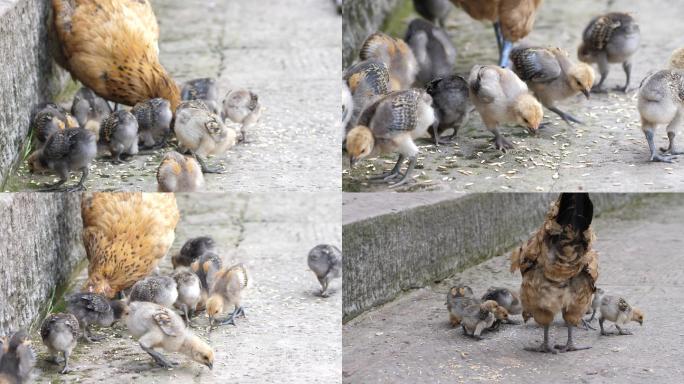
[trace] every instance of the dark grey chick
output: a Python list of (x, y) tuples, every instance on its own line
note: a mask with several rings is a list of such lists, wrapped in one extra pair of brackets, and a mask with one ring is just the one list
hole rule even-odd
[(203, 254), (191, 264), (191, 269), (197, 274), (200, 279), (201, 284), (204, 291), (208, 291), (213, 283), (213, 278), (216, 272), (222, 268), (222, 261), (219, 255), (210, 250)]
[[(108, 115), (102, 122), (100, 132), (100, 141), (108, 146), (111, 154), (111, 159), (114, 164), (119, 164), (134, 155), (138, 154), (138, 122), (132, 113), (124, 110), (119, 110)], [(125, 156), (124, 160), (121, 156)]]
[(332, 245), (322, 244), (314, 247), (308, 254), (308, 266), (315, 274), (322, 288), (320, 294), (323, 297), (328, 297), (327, 291), (330, 283), (333, 279), (341, 277), (342, 271), (342, 253), (338, 248)]
[(135, 283), (132, 287), (129, 298), (129, 302), (142, 301), (155, 303), (168, 308), (172, 308), (178, 297), (178, 293), (176, 281), (172, 277), (164, 276), (149, 276)]
[(441, 134), (449, 129), (453, 129), (453, 133), (445, 139), (447, 143), (451, 142), (456, 136), (458, 132), (468, 121), (473, 106), (469, 97), (469, 87), (467, 82), (462, 76), (456, 75), (450, 75), (443, 78), (438, 78), (427, 84), (426, 90), (433, 100), (432, 104), (435, 112), (435, 117), (438, 123), (437, 136), (433, 130), (428, 130), (436, 145), (441, 142)]
[(40, 332), (43, 343), (46, 345), (54, 363), (58, 364), (58, 354), (61, 352), (64, 358), (64, 365), (60, 373), (64, 374), (69, 372), (69, 358), (81, 335), (78, 319), (73, 314), (63, 313), (55, 313), (50, 315), (43, 321)]
[(156, 149), (164, 147), (171, 131), (171, 124), (173, 117), (173, 113), (171, 110), (171, 105), (168, 100), (160, 98), (155, 98), (137, 104), (131, 109), (131, 113), (134, 115), (138, 122), (138, 128), (139, 140), (142, 144), (141, 149)]
[(103, 327), (110, 327), (115, 321), (120, 320), (127, 310), (127, 306), (123, 301), (117, 300), (109, 300), (104, 295), (93, 293), (74, 293), (66, 298), (68, 312), (74, 315), (78, 320), (85, 339), (90, 342), (102, 340), (104, 336), (93, 336), (90, 330), (90, 325), (94, 324)]
[(588, 63), (597, 63), (601, 77), (598, 84), (591, 90), (595, 92), (601, 92), (605, 91), (602, 86), (608, 74), (610, 63), (622, 63), (623, 68), (626, 75), (626, 82), (624, 86), (617, 89), (626, 93), (630, 82), (632, 64), (631, 59), (640, 46), (640, 28), (631, 15), (624, 13), (609, 13), (593, 18), (583, 32), (583, 41), (578, 50), (578, 58), (582, 61)]
[(212, 238), (207, 236), (202, 236), (187, 240), (182, 247), (178, 254), (172, 257), (172, 264), (174, 269), (175, 269), (181, 266), (189, 266), (202, 255), (207, 252), (215, 250), (216, 244)]
[(60, 107), (53, 103), (46, 103), (38, 108), (31, 119), (31, 129), (36, 140), (37, 148), (42, 147), (53, 133), (68, 128), (76, 128), (79, 126), (77, 121), (70, 115)]
[(406, 43), (410, 46), (417, 61), (419, 70), (416, 76), (416, 82), (420, 85), (424, 85), (436, 78), (448, 76), (452, 73), (456, 58), (456, 49), (446, 33), (442, 29), (423, 19), (413, 19), (409, 25), (405, 37)]
[(188, 80), (183, 86), (181, 93), (181, 98), (183, 101), (196, 100), (203, 100), (213, 113), (218, 114), (219, 110), (218, 100), (219, 93), (215, 78), (197, 78), (199, 79)]
[(346, 84), (352, 96), (351, 103), (346, 103), (352, 107), (350, 115), (345, 126), (345, 134), (355, 126), (363, 110), (369, 105), (390, 92), (389, 78), (389, 71), (387, 65), (380, 60), (370, 59), (356, 63), (348, 68), (343, 75), (343, 80)]
[(112, 111), (111, 107), (107, 101), (96, 94), (89, 88), (83, 87), (75, 94), (71, 108), (71, 112), (78, 122), (81, 127), (88, 129), (94, 132), (99, 132), (99, 127), (101, 123)]
[[(56, 172), (60, 179), (57, 183), (45, 186), (43, 191), (65, 191), (69, 192), (85, 189), (84, 183), (88, 176), (90, 164), (97, 154), (97, 147), (95, 135), (84, 128), (72, 128), (58, 131), (51, 135), (43, 147), (32, 153), (28, 159), (29, 168), (31, 172), (50, 170)], [(74, 187), (59, 189), (68, 179), (70, 171), (81, 171), (82, 175), (78, 184)]]
[(245, 140), (246, 130), (257, 123), (262, 113), (262, 107), (259, 102), (258, 96), (252, 91), (245, 89), (236, 89), (228, 92), (225, 97), (223, 103), (222, 118), (225, 122), (226, 117), (233, 122), (241, 125), (240, 134), (240, 142)]
[(446, 303), (449, 314), (449, 319), (450, 323), (453, 327), (460, 326), (463, 314), (463, 308), (471, 302), (462, 300), (465, 298), (477, 300), (473, 298), (473, 290), (468, 286), (464, 286), (457, 285), (452, 287), (447, 294)]
[[(522, 314), (522, 306), (519, 295), (518, 293), (506, 288), (490, 287), (485, 294), (481, 297), (482, 302), (490, 300), (496, 301), (498, 305), (506, 309), (509, 315), (518, 315)], [(518, 322), (506, 318), (505, 322), (512, 324), (519, 324)], [(497, 327), (502, 321), (496, 319), (494, 327)]]
[(453, 4), (448, 0), (413, 0), (414, 10), (420, 15), (431, 22), (443, 28), (446, 26), (446, 20), (449, 13), (453, 9)]
[(177, 286), (178, 296), (175, 306), (183, 311), (184, 317), (185, 315), (186, 324), (190, 324), (190, 317), (194, 316), (197, 305), (201, 299), (201, 283), (199, 277), (190, 268), (185, 267), (175, 270), (172, 276), (176, 282)]
[(29, 381), (30, 375), (36, 361), (35, 352), (31, 346), (28, 334), (24, 331), (19, 331), (6, 338), (0, 338), (0, 383), (7, 384), (20, 384)]

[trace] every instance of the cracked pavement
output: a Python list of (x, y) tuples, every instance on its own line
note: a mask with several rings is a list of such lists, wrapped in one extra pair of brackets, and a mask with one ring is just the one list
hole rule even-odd
[[(684, 191), (684, 172), (678, 159), (674, 164), (648, 162), (649, 153), (636, 108), (636, 90), (629, 93), (592, 94), (589, 101), (582, 95), (559, 103), (559, 108), (576, 116), (587, 124), (570, 127), (545, 108), (545, 120), (552, 123), (533, 138), (521, 127), (503, 127), (501, 131), (518, 147), (504, 154), (494, 148), (490, 141), (494, 136), (485, 129), (477, 112), (472, 113), (469, 123), (459, 132), (454, 144), (436, 147), (427, 140), (419, 140), (420, 152), (415, 184), (397, 189), (401, 191), (432, 190), (450, 190), (474, 192), (519, 191), (572, 191), (619, 192)], [(641, 46), (634, 58), (631, 87), (635, 89), (649, 72), (665, 68), (672, 50), (681, 46), (681, 40), (674, 38), (684, 33), (684, 26), (680, 21), (684, 13), (683, 5), (675, 0), (639, 1), (615, 0), (579, 0), (575, 1), (544, 1), (536, 19), (535, 28), (525, 41), (534, 45), (555, 45), (566, 49), (574, 60), (584, 27), (593, 16), (612, 11), (625, 11), (633, 14), (641, 28)], [(496, 62), (498, 55), (491, 23), (482, 23), (471, 19), (461, 10), (455, 9), (446, 23), (457, 50), (456, 72), (466, 77), (473, 65)], [(343, 160), (343, 189), (348, 192), (389, 190), (386, 185), (366, 183), (366, 177), (391, 168), (396, 160), (396, 156), (385, 156), (359, 163), (353, 171), (348, 171), (348, 161)], [(408, 22), (416, 16), (409, 1), (403, 1), (387, 25), (387, 32), (395, 36), (403, 36)], [(624, 84), (624, 72), (619, 64), (613, 64), (605, 84), (609, 88)], [(665, 146), (668, 140), (663, 127), (656, 130), (656, 145)]]

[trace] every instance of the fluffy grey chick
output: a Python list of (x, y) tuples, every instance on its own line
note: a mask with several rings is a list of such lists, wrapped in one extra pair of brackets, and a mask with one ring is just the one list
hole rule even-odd
[(5, 384), (20, 384), (29, 381), (30, 375), (36, 361), (35, 352), (30, 344), (30, 340), (28, 334), (24, 331), (19, 331), (6, 338), (0, 337), (0, 383)]
[(414, 10), (420, 15), (434, 24), (442, 28), (446, 27), (446, 20), (454, 5), (448, 0), (413, 0)]
[(330, 283), (333, 279), (341, 277), (342, 271), (342, 253), (338, 248), (332, 245), (324, 244), (320, 244), (311, 249), (308, 255), (308, 266), (315, 274), (322, 288), (320, 294), (323, 297), (328, 297), (327, 289)]
[(181, 147), (189, 150), (200, 164), (204, 173), (222, 173), (223, 171), (217, 168), (211, 168), (207, 166), (206, 161), (207, 156), (214, 155), (222, 155), (236, 144), (237, 140), (235, 129), (227, 128), (219, 116), (201, 108), (187, 107), (177, 109), (174, 127), (175, 133)]
[(199, 78), (197, 79), (190, 80), (183, 84), (181, 92), (181, 98), (183, 101), (196, 100), (202, 100), (209, 108), (213, 113), (218, 114), (219, 112), (219, 108), (218, 101), (219, 93), (216, 79), (212, 78)]
[(164, 368), (172, 368), (178, 364), (167, 359), (154, 349), (162, 349), (169, 352), (179, 352), (188, 356), (197, 362), (206, 366), (210, 369), (213, 369), (214, 353), (210, 346), (187, 329), (181, 317), (172, 310), (154, 303), (146, 302), (132, 302), (130, 306), (130, 311), (125, 321), (130, 334), (137, 339), (141, 348), (151, 356), (158, 365)]
[[(71, 128), (58, 131), (51, 135), (43, 147), (32, 153), (28, 159), (29, 168), (31, 172), (39, 172), (49, 170), (55, 172), (61, 178), (57, 183), (44, 186), (44, 191), (64, 191), (71, 192), (85, 189), (84, 183), (89, 173), (89, 166), (97, 154), (96, 136), (84, 128)], [(82, 175), (78, 184), (74, 187), (60, 188), (68, 179), (70, 171), (81, 171)]]
[(111, 107), (107, 101), (97, 95), (89, 88), (85, 87), (81, 87), (75, 95), (71, 107), (71, 113), (76, 119), (81, 127), (85, 128), (93, 132), (99, 132), (101, 123), (112, 111)]
[[(522, 306), (519, 295), (518, 293), (506, 288), (494, 287), (490, 287), (481, 299), (484, 302), (490, 300), (497, 302), (497, 304), (505, 309), (509, 315), (518, 315), (522, 314)], [(518, 324), (518, 322), (508, 319), (505, 321), (510, 324)]]
[(38, 107), (31, 120), (31, 129), (36, 140), (36, 147), (38, 148), (43, 146), (51, 135), (56, 132), (68, 128), (75, 128), (79, 127), (78, 122), (70, 115), (60, 107), (53, 103), (47, 103)]
[(438, 78), (427, 84), (426, 90), (433, 100), (432, 104), (435, 112), (435, 116), (438, 126), (436, 135), (433, 129), (429, 131), (437, 146), (442, 141), (441, 134), (452, 128), (453, 133), (444, 140), (448, 143), (452, 141), (456, 136), (458, 132), (469, 120), (470, 113), (473, 108), (469, 98), (469, 87), (467, 81), (462, 77), (458, 75), (450, 75), (443, 78)]
[(204, 185), (204, 179), (201, 167), (197, 161), (191, 156), (186, 156), (174, 151), (169, 151), (164, 156), (157, 171), (158, 192), (195, 192), (202, 189)]
[(230, 90), (226, 95), (223, 101), (223, 106), (222, 115), (223, 120), (229, 119), (233, 122), (241, 125), (240, 134), (240, 141), (245, 141), (246, 130), (257, 123), (262, 113), (262, 107), (256, 94), (250, 90), (244, 89), (238, 89), (234, 90)]
[(42, 323), (40, 334), (43, 342), (46, 346), (55, 363), (58, 363), (58, 353), (62, 352), (64, 359), (64, 365), (60, 373), (64, 374), (69, 372), (69, 358), (81, 335), (80, 330), (79, 323), (77, 319), (74, 315), (66, 313), (55, 313), (49, 315)]
[(185, 266), (189, 267), (192, 263), (205, 253), (209, 251), (214, 251), (216, 248), (216, 244), (213, 238), (206, 236), (200, 236), (202, 237), (191, 238), (184, 243), (177, 255), (172, 256), (172, 264), (174, 269), (175, 269), (181, 266)]
[(630, 305), (627, 302), (624, 298), (616, 296), (606, 295), (601, 298), (599, 324), (600, 325), (601, 335), (611, 335), (604, 330), (603, 323), (607, 320), (613, 322), (618, 330), (619, 335), (631, 335), (632, 333), (621, 328), (632, 321), (637, 322), (641, 325), (643, 325), (644, 316), (641, 310)]
[(199, 278), (192, 270), (187, 267), (183, 267), (175, 270), (172, 276), (177, 285), (178, 298), (175, 303), (175, 306), (183, 311), (187, 325), (190, 323), (190, 317), (194, 316), (197, 305), (201, 299), (201, 283)]
[(449, 318), (450, 324), (454, 327), (460, 325), (464, 309), (469, 302), (468, 300), (462, 300), (465, 298), (473, 299), (473, 290), (468, 286), (463, 285), (463, 286), (456, 285), (456, 286), (451, 287), (447, 295), (446, 303), (449, 314)]
[(609, 13), (593, 18), (583, 32), (583, 41), (578, 50), (578, 58), (582, 61), (588, 63), (597, 63), (601, 77), (598, 84), (593, 88), (592, 92), (601, 92), (605, 91), (602, 86), (609, 71), (609, 63), (622, 63), (623, 68), (626, 75), (626, 82), (624, 86), (617, 89), (625, 93), (629, 87), (631, 72), (631, 59), (638, 49), (640, 42), (640, 30), (638, 25), (631, 15), (624, 13)]
[(504, 321), (508, 320), (508, 315), (505, 309), (492, 300), (481, 302), (477, 299), (463, 298), (464, 305), (461, 322), (464, 335), (471, 337), (477, 340), (482, 340), (481, 333), (485, 330), (491, 328), (496, 320), (500, 320)]
[(378, 60), (386, 64), (388, 68), (390, 76), (389, 91), (396, 91), (409, 89), (415, 81), (418, 70), (418, 64), (414, 55), (410, 47), (403, 40), (394, 38), (381, 32), (376, 32), (368, 37), (364, 42), (361, 48), (359, 56), (361, 61), (370, 60)]
[(132, 288), (130, 293), (129, 302), (142, 301), (150, 302), (158, 304), (168, 308), (172, 308), (178, 297), (177, 285), (175, 280), (171, 277), (165, 276), (149, 276), (135, 283)]
[(212, 250), (208, 250), (201, 254), (195, 261), (191, 263), (191, 268), (198, 276), (202, 285), (203, 290), (208, 291), (213, 283), (214, 274), (222, 268), (222, 261), (219, 255)]
[(120, 320), (127, 310), (127, 306), (123, 301), (117, 300), (110, 300), (101, 294), (91, 293), (75, 293), (66, 297), (67, 311), (75, 316), (78, 320), (85, 339), (90, 342), (102, 340), (104, 336), (92, 336), (90, 329), (90, 325), (94, 324), (103, 327), (110, 327), (115, 321)]
[(139, 140), (142, 149), (156, 149), (164, 147), (171, 131), (171, 123), (173, 119), (173, 113), (171, 110), (171, 105), (168, 100), (160, 98), (154, 98), (137, 104), (131, 109), (131, 113), (135, 116), (139, 126), (138, 130)]
[(372, 59), (358, 62), (346, 69), (343, 75), (343, 80), (352, 96), (351, 100), (347, 102), (351, 108), (349, 116), (345, 125), (345, 134), (355, 126), (363, 110), (369, 105), (388, 93), (390, 88), (389, 79), (389, 71), (387, 65), (379, 60)]
[[(645, 135), (650, 151), (650, 162), (672, 162), (674, 156), (684, 153), (675, 148), (675, 139), (677, 128), (682, 125), (684, 114), (684, 72), (677, 70), (661, 70), (646, 78), (643, 82), (638, 93), (638, 108), (641, 118), (641, 128)], [(661, 148), (662, 153), (658, 153), (654, 141), (655, 129), (665, 124), (669, 141), (669, 148)]]
[(138, 153), (138, 122), (132, 113), (124, 110), (119, 110), (108, 115), (102, 122), (100, 129), (100, 141), (108, 146), (111, 154), (111, 161), (115, 164), (120, 164), (125, 160)]
[(583, 124), (577, 118), (557, 108), (556, 103), (581, 93), (589, 99), (594, 80), (594, 70), (586, 63), (576, 63), (569, 59), (567, 52), (559, 48), (521, 47), (513, 50), (510, 56), (514, 71), (526, 84), (544, 106), (558, 115), (568, 124), (573, 123)]
[(437, 78), (447, 76), (451, 74), (456, 60), (456, 49), (446, 33), (442, 29), (423, 19), (413, 19), (409, 25), (405, 37), (406, 42), (410, 47), (417, 61), (419, 70), (416, 76), (416, 83), (423, 85)]
[[(375, 180), (391, 183), (390, 188), (406, 184), (417, 162), (417, 156), (420, 151), (413, 140), (423, 136), (431, 128), (436, 131), (437, 127), (431, 96), (421, 89), (411, 89), (404, 91), (393, 92), (367, 107), (359, 119), (357, 126), (348, 132), (345, 143), (351, 166), (357, 161), (378, 153), (388, 153), (399, 152), (399, 157), (395, 166), (390, 172), (371, 178)], [(404, 175), (400, 171), (403, 162), (408, 157), (409, 165)]]

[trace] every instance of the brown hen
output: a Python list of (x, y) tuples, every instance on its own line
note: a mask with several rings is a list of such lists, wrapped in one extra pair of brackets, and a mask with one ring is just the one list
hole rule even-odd
[[(521, 298), (524, 313), (531, 314), (537, 323), (544, 327), (544, 339), (540, 347), (525, 348), (532, 351), (556, 353), (556, 349), (563, 352), (590, 348), (575, 346), (572, 337), (573, 328), (579, 324), (583, 315), (590, 306), (598, 277), (598, 255), (592, 248), (593, 232), (590, 226), (593, 215), (593, 205), (587, 194), (577, 193), (564, 193), (551, 208), (541, 228), (522, 246), (511, 255), (511, 272), (520, 269), (522, 275)], [(554, 349), (549, 346), (549, 327), (555, 316), (560, 311), (568, 329), (567, 343)]]
[(84, 196), (82, 203), (83, 239), (89, 263), (88, 272), (89, 277), (84, 287), (85, 291), (103, 294), (112, 299), (118, 292), (130, 287), (139, 280), (149, 275), (169, 250), (174, 240), (176, 225), (179, 219), (179, 215), (174, 194), (148, 193), (95, 193)]
[(159, 51), (158, 46), (159, 28), (150, 3), (146, 0), (52, 0), (55, 26), (63, 57), (57, 57), (57, 61), (67, 69), (76, 78), (100, 96), (111, 101), (132, 106), (139, 102), (158, 97), (169, 100), (174, 111), (180, 101), (180, 90), (175, 82), (161, 65), (158, 56)]

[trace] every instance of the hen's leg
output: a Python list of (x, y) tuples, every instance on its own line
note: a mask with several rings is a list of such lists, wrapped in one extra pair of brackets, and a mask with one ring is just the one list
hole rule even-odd
[(500, 57), (499, 66), (503, 68), (507, 68), (509, 60), (509, 56), (511, 52), (513, 47), (513, 43), (510, 41), (503, 39), (502, 47), (500, 51)]
[(524, 349), (527, 351), (546, 353), (551, 353), (556, 354), (557, 352), (556, 350), (552, 348), (549, 344), (549, 325), (545, 325), (544, 328), (544, 339), (542, 343), (539, 347), (525, 347)]
[(566, 325), (568, 329), (568, 337), (566, 345), (556, 345), (555, 348), (562, 352), (568, 352), (572, 351), (583, 350), (592, 348), (588, 346), (575, 346), (573, 338), (573, 330), (574, 326), (566, 321)]

